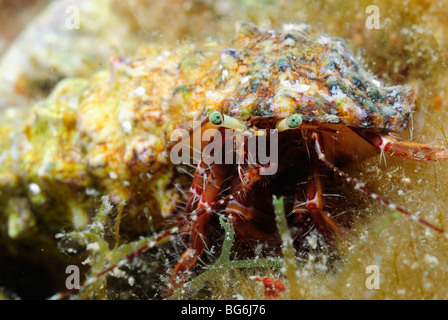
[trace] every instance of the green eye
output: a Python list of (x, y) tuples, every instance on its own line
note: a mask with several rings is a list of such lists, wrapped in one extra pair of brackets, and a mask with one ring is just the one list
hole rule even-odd
[(221, 125), (223, 122), (223, 117), (221, 113), (217, 111), (213, 111), (209, 116), (209, 121), (216, 125)]
[(292, 129), (298, 128), (302, 123), (302, 118), (300, 114), (293, 114), (288, 117), (284, 118), (277, 123), (276, 126), (277, 130), (280, 132), (286, 131)]
[(301, 125), (302, 121), (302, 117), (298, 114), (293, 114), (295, 115), (291, 115), (288, 119), (287, 124), (290, 128), (295, 128)]

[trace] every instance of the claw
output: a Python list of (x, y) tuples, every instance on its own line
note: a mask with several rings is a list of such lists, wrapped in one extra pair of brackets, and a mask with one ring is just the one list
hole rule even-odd
[(442, 159), (448, 159), (448, 150), (440, 146), (436, 146), (412, 142), (401, 141), (391, 136), (377, 133), (368, 132), (364, 132), (357, 130), (355, 132), (371, 144), (382, 151), (387, 152), (402, 158), (423, 161), (432, 161)]

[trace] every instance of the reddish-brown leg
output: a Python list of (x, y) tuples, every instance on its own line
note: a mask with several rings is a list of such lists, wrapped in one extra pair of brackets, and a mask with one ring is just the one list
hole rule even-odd
[(322, 174), (321, 167), (316, 155), (310, 154), (311, 159), (310, 166), (310, 173), (308, 177), (305, 190), (303, 190), (303, 185), (298, 185), (294, 202), (293, 211), (296, 216), (297, 223), (305, 223), (308, 218), (312, 219), (318, 229), (319, 229), (326, 235), (331, 235), (335, 233), (343, 237), (344, 233), (343, 228), (337, 223), (325, 209), (326, 203), (323, 194)]
[(436, 146), (425, 144), (411, 142), (401, 141), (389, 135), (370, 132), (364, 132), (360, 130), (356, 130), (355, 132), (371, 144), (381, 150), (402, 158), (423, 161), (431, 161), (441, 159), (448, 159), (448, 150), (440, 146)]
[[(198, 164), (193, 180), (193, 183), (190, 190), (190, 197), (187, 206), (187, 211), (193, 215), (191, 219), (193, 222), (190, 231), (190, 246), (182, 255), (178, 261), (171, 276), (170, 283), (173, 289), (177, 288), (185, 282), (188, 277), (187, 273), (193, 268), (198, 258), (205, 250), (209, 242), (209, 225), (212, 211), (210, 206), (218, 200), (219, 194), (227, 173), (227, 166), (220, 164), (215, 164), (208, 166), (202, 162)], [(197, 209), (204, 209), (203, 213), (199, 215), (194, 214)]]
[(271, 247), (275, 247), (280, 243), (277, 243), (275, 223), (274, 217), (270, 216), (263, 212), (250, 206), (246, 206), (240, 202), (233, 201), (226, 207), (226, 212), (231, 215), (232, 219), (231, 221), (234, 227), (236, 234), (245, 242), (237, 242), (237, 246), (236, 248), (238, 251), (238, 246), (245, 244), (253, 248), (258, 243), (261, 241), (269, 243)]
[[(235, 196), (228, 203), (226, 207), (226, 213), (231, 216), (232, 222), (236, 233), (242, 238), (249, 241), (247, 243), (255, 242), (259, 240), (267, 240), (274, 241), (276, 233), (275, 221), (274, 217), (262, 212), (257, 205), (256, 201), (260, 201), (265, 197), (259, 194), (253, 195), (251, 190), (246, 192), (234, 192)], [(233, 183), (235, 188), (241, 188), (241, 182), (239, 177), (235, 177)], [(231, 189), (235, 191), (237, 189), (233, 188)]]

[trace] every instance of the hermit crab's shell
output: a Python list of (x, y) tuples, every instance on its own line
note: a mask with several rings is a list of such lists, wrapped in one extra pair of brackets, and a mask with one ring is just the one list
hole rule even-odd
[(257, 117), (283, 117), (296, 113), (301, 114), (304, 121), (329, 124), (346, 124), (357, 128), (390, 131), (401, 131), (406, 127), (413, 111), (416, 92), (414, 88), (403, 86), (385, 87), (369, 73), (364, 70), (342, 40), (312, 33), (309, 26), (301, 24), (285, 25), (281, 31), (268, 30), (264, 31), (251, 24), (239, 22), (232, 47), (223, 50), (220, 57), (219, 74), (220, 79), (215, 88), (205, 93), (205, 102), (204, 115), (213, 110), (219, 110), (226, 114), (242, 119)]

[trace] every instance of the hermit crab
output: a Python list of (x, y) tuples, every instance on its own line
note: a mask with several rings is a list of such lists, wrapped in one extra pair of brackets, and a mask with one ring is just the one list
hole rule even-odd
[[(376, 152), (386, 152), (402, 158), (426, 161), (448, 158), (448, 151), (441, 147), (401, 141), (390, 134), (406, 129), (413, 113), (416, 89), (404, 86), (386, 87), (364, 70), (342, 40), (312, 33), (309, 26), (300, 24), (285, 25), (281, 31), (262, 30), (251, 24), (239, 23), (232, 47), (223, 50), (218, 64), (219, 78), (207, 89), (201, 113), (201, 125), (190, 130), (190, 138), (199, 132), (202, 137), (207, 130), (216, 130), (205, 141), (213, 135), (213, 147), (197, 145), (193, 152), (202, 150), (190, 191), (190, 197), (186, 207), (189, 222), (190, 245), (178, 261), (171, 278), (171, 285), (176, 288), (185, 281), (186, 275), (210, 243), (210, 220), (214, 211), (221, 209), (231, 220), (239, 237), (246, 242), (268, 241), (277, 244), (272, 204), (272, 195), (280, 195), (289, 200), (289, 209), (292, 213), (290, 223), (303, 233), (306, 225), (313, 224), (327, 236), (344, 236), (346, 229), (327, 211), (322, 174), (325, 167), (340, 176), (357, 189), (392, 209), (398, 211), (438, 231), (443, 231), (374, 193), (339, 168), (372, 155)], [(268, 163), (261, 161), (249, 142), (239, 144), (233, 140), (235, 136), (253, 137), (260, 145), (261, 139), (268, 139), (270, 155), (278, 152), (278, 158)], [(236, 134), (227, 134), (224, 130), (233, 130)], [(236, 162), (232, 155), (244, 160)], [(232, 148), (225, 148), (230, 139)]]
[[(145, 185), (139, 177), (150, 170), (155, 178), (160, 168), (186, 163), (196, 165), (186, 205), (172, 217), (177, 224), (159, 233), (149, 242), (120, 262), (106, 268), (97, 278), (124, 264), (168, 236), (182, 234), (187, 245), (174, 266), (168, 285), (170, 293), (186, 282), (201, 256), (214, 241), (211, 225), (217, 214), (227, 216), (235, 231), (238, 242), (237, 250), (249, 252), (261, 242), (266, 251), (279, 249), (281, 242), (276, 231), (272, 201), (274, 195), (283, 197), (294, 244), (300, 247), (304, 236), (314, 227), (329, 241), (350, 234), (346, 221), (335, 214), (325, 196), (325, 174), (336, 174), (367, 196), (445, 235), (445, 231), (407, 211), (368, 189), (364, 184), (340, 169), (379, 153), (386, 152), (398, 157), (421, 161), (431, 161), (448, 158), (448, 150), (439, 146), (403, 141), (392, 135), (407, 128), (415, 108), (416, 89), (408, 86), (386, 86), (365, 70), (343, 41), (313, 32), (307, 24), (285, 24), (281, 30), (265, 30), (249, 23), (241, 22), (236, 25), (235, 37), (228, 46), (216, 45), (170, 52), (143, 59), (112, 58), (112, 74), (98, 78), (103, 82), (83, 89), (76, 112), (76, 126), (81, 132), (82, 150), (89, 156), (86, 174), (70, 178), (70, 183), (75, 184), (82, 178), (83, 186), (90, 184), (89, 176), (108, 182), (106, 188), (117, 204), (121, 197), (132, 204), (131, 192)], [(109, 131), (108, 122), (116, 111), (122, 121), (120, 132)], [(108, 100), (109, 91), (123, 92), (118, 103)], [(102, 115), (94, 108), (93, 101), (95, 97), (101, 101)], [(122, 79), (131, 79), (134, 90), (130, 94)], [(126, 175), (126, 180), (123, 188), (116, 180)], [(109, 145), (120, 146), (110, 153)], [(109, 166), (117, 170), (108, 173)]]

